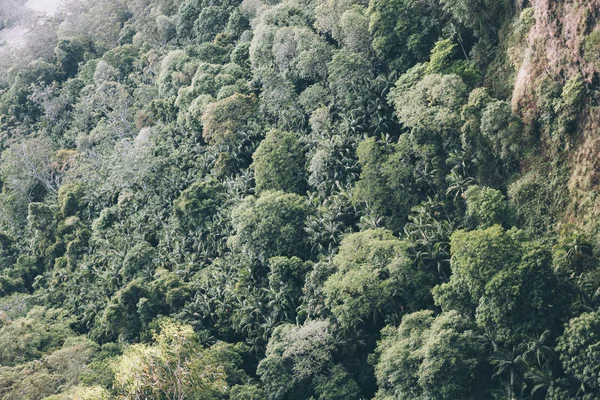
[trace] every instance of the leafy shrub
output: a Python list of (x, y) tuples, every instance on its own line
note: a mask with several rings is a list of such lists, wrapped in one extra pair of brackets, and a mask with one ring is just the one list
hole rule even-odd
[(470, 187), (465, 193), (466, 203), (467, 203), (466, 216), (467, 219), (473, 221), (474, 225), (482, 229), (488, 228), (496, 224), (508, 227), (511, 225), (511, 210), (504, 196), (500, 191), (490, 188), (475, 185)]

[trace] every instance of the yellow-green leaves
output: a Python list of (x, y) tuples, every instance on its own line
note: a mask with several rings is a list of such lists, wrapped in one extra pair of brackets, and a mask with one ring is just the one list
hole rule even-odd
[(224, 371), (222, 366), (210, 362), (206, 352), (198, 342), (191, 326), (165, 320), (160, 327), (160, 333), (156, 334), (154, 338), (155, 344), (135, 344), (128, 347), (123, 355), (115, 365), (115, 385), (123, 400), (146, 398), (176, 400), (182, 400), (212, 393), (224, 392), (227, 388)]

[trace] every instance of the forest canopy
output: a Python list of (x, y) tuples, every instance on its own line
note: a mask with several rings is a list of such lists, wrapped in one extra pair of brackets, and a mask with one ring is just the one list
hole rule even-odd
[(591, 400), (600, 398), (600, 200), (599, 196), (600, 0), (190, 0), (67, 0), (33, 11), (34, 1), (4, 0), (0, 3), (0, 400), (458, 400)]

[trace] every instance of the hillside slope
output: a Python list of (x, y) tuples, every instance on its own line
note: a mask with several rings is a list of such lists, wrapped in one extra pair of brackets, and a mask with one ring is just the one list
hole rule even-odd
[[(3, 46), (0, 65), (0, 400), (128, 399), (309, 400), (600, 399), (600, 197), (600, 122), (598, 118), (600, 66), (600, 1), (559, 0), (70, 0), (35, 24), (22, 46)], [(0, 21), (5, 30), (23, 23), (18, 0), (0, 6)]]

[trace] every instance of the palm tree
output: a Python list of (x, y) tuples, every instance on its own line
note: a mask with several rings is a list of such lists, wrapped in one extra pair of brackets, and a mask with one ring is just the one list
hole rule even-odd
[[(554, 350), (547, 344), (550, 339), (551, 331), (547, 330), (541, 334), (539, 338), (535, 338), (523, 344), (524, 348), (523, 357), (527, 360), (533, 359), (538, 366), (548, 366), (556, 357)], [(531, 362), (527, 363), (531, 365)]]
[(466, 176), (456, 167), (451, 170), (450, 174), (446, 178), (446, 180), (449, 185), (446, 194), (449, 195), (453, 195), (453, 200), (456, 202), (459, 197), (463, 197), (468, 188), (476, 183), (475, 179), (471, 177)]
[(427, 198), (429, 199), (417, 207), (413, 208), (413, 212), (409, 217), (409, 221), (404, 228), (404, 234), (413, 244), (413, 250), (415, 255), (415, 259), (428, 267), (434, 266), (441, 280), (445, 280), (449, 272), (448, 268), (450, 260), (449, 241), (450, 235), (454, 228), (450, 217), (445, 209), (445, 205), (436, 199)]
[(518, 400), (522, 398), (522, 394), (526, 385), (523, 381), (523, 373), (527, 368), (527, 364), (521, 352), (518, 348), (514, 347), (511, 352), (507, 352), (496, 349), (493, 353), (490, 359), (491, 363), (495, 366), (494, 378), (499, 378), (504, 387), (504, 392), (508, 400)]
[(533, 366), (525, 373), (525, 377), (533, 382), (533, 386), (530, 392), (532, 398), (536, 393), (540, 392), (547, 392), (550, 387), (552, 383), (553, 379), (552, 369), (548, 366)]
[(571, 267), (574, 273), (578, 275), (583, 273), (596, 266), (597, 263), (594, 256), (591, 243), (590, 242), (586, 235), (578, 233), (574, 233), (566, 238), (563, 243), (565, 251), (565, 256), (566, 260)]

